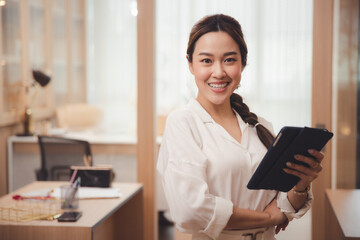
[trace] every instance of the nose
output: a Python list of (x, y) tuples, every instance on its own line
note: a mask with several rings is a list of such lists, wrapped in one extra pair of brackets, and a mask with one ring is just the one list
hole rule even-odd
[(213, 65), (213, 69), (212, 74), (214, 78), (220, 79), (226, 76), (226, 73), (224, 68), (222, 64), (218, 62)]

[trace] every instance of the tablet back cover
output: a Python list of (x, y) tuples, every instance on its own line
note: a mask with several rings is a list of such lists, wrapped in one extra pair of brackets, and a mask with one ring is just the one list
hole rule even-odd
[(290, 190), (300, 180), (296, 176), (285, 173), (282, 169), (286, 167), (286, 162), (290, 161), (296, 163), (305, 164), (294, 159), (294, 154), (299, 154), (309, 156), (308, 149), (315, 149), (320, 151), (332, 137), (333, 133), (323, 129), (311, 128), (306, 127), (302, 128), (296, 127), (284, 127), (280, 131), (250, 180), (247, 186), (250, 189), (263, 189), (276, 190), (286, 192)]

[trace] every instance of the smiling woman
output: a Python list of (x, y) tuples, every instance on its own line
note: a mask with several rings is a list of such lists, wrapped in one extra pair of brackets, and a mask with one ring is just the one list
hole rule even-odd
[(194, 25), (190, 33), (187, 54), (189, 69), (194, 76), (198, 91), (196, 99), (191, 99), (186, 107), (172, 112), (168, 117), (160, 149), (157, 168), (160, 174), (170, 211), (177, 228), (182, 232), (190, 233), (195, 239), (210, 239), (229, 240), (249, 236), (257, 239), (270, 240), (294, 218), (301, 218), (310, 208), (313, 201), (313, 195), (309, 186), (322, 170), (319, 163), (323, 160), (323, 154), (315, 150), (308, 151), (312, 157), (300, 156), (295, 158), (305, 163), (314, 162), (315, 167), (305, 167), (299, 164), (287, 165), (283, 172), (300, 177), (294, 188), (287, 192), (248, 189), (246, 185), (274, 139), (272, 124), (264, 119), (251, 112), (240, 96), (234, 92), (240, 82), (242, 72), (246, 66), (247, 48), (240, 24), (233, 18), (226, 14), (207, 15)]

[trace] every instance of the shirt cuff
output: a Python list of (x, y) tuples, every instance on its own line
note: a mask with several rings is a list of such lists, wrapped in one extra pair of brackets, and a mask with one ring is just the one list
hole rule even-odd
[(227, 224), (230, 218), (233, 213), (233, 203), (230, 201), (222, 198), (216, 197), (216, 203), (214, 212), (213, 216), (205, 230), (202, 232), (204, 233), (210, 237), (214, 239), (216, 239), (220, 234), (223, 230)]
[(277, 205), (284, 214), (285, 214), (289, 221), (293, 220), (293, 217), (297, 219), (301, 217), (311, 208), (314, 198), (312, 191), (311, 189), (308, 193), (307, 198), (302, 208), (301, 208), (297, 211), (295, 210), (289, 201), (286, 192), (279, 192), (278, 196), (277, 197)]

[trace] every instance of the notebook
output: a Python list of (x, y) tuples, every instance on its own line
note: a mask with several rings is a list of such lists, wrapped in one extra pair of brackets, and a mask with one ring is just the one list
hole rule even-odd
[(306, 127), (291, 127), (287, 126), (282, 128), (274, 140), (271, 146), (255, 171), (247, 185), (248, 189), (261, 189), (276, 190), (286, 192), (293, 188), (300, 179), (296, 176), (285, 173), (282, 169), (286, 167), (286, 162), (290, 161), (295, 163), (307, 165), (305, 163), (297, 161), (294, 157), (295, 154), (299, 154), (307, 156), (312, 156), (306, 151), (309, 149), (315, 149), (319, 151), (323, 149), (327, 142), (332, 138), (333, 134), (325, 129), (312, 128)]

